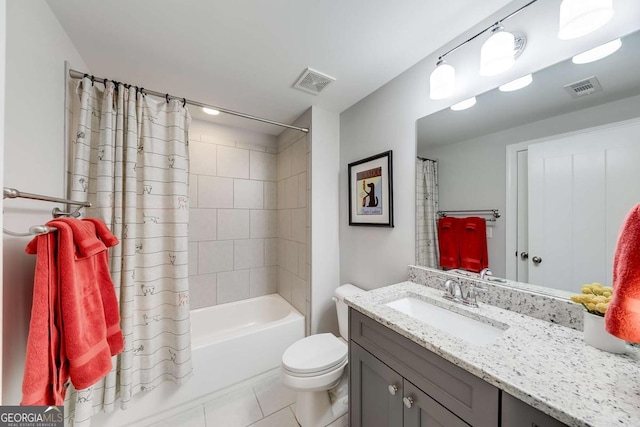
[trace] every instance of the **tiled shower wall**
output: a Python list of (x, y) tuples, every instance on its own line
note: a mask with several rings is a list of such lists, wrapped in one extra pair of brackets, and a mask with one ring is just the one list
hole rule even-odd
[(189, 132), (190, 179), (189, 261), (190, 297), (192, 309), (240, 300), (277, 292), (278, 218), (277, 182), (278, 178), (276, 137), (209, 123), (193, 119)]
[[(310, 269), (311, 227), (310, 218), (311, 183), (310, 176), (311, 142), (308, 134), (293, 130), (285, 130), (278, 138), (278, 160), (277, 183), (278, 215), (278, 283), (277, 292), (306, 317), (308, 335), (310, 322)], [(310, 110), (296, 121), (296, 125), (310, 127)]]

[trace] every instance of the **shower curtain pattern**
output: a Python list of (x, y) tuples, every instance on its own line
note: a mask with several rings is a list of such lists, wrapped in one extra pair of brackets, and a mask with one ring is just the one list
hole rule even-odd
[(94, 206), (86, 209), (86, 215), (103, 219), (121, 243), (110, 251), (111, 273), (120, 305), (121, 324), (126, 348), (121, 355), (114, 357), (112, 370), (104, 380), (85, 390), (70, 392), (67, 397), (67, 420), (69, 425), (87, 426), (92, 415), (99, 412), (113, 410), (117, 398), (121, 397), (121, 404), (124, 408), (135, 393), (151, 390), (167, 379), (182, 384), (191, 374), (188, 266), (188, 146), (187, 130), (191, 119), (188, 111), (179, 100), (157, 102), (134, 88), (107, 82), (103, 91), (87, 77), (80, 83), (81, 111), (78, 132), (74, 147), (74, 164), (72, 176), (72, 198), (91, 202)]
[(424, 160), (418, 159), (417, 164), (417, 210), (417, 228), (416, 232), (418, 235), (416, 249), (418, 265), (426, 266), (436, 268), (439, 266), (439, 254), (437, 224), (437, 213), (439, 209), (438, 166), (438, 162), (431, 160)]

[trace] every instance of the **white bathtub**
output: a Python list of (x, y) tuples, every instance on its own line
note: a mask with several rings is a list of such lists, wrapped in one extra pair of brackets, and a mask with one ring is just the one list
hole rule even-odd
[(193, 310), (191, 312), (193, 375), (185, 385), (179, 387), (168, 381), (151, 391), (136, 395), (129, 404), (128, 409), (124, 411), (120, 409), (108, 414), (99, 414), (92, 418), (91, 426), (148, 425), (160, 412), (166, 413), (177, 406), (190, 402), (196, 404), (200, 398), (226, 387), (280, 366), (282, 354), (289, 345), (304, 337), (305, 323), (304, 317), (284, 299), (276, 294)]

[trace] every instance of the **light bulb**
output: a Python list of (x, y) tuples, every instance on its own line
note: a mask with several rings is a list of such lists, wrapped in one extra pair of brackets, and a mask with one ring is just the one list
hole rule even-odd
[(506, 71), (512, 67), (515, 62), (515, 36), (511, 33), (504, 31), (500, 25), (492, 31), (493, 33), (485, 42), (481, 47), (480, 70), (480, 75), (485, 76), (491, 76), (499, 74)]
[(209, 108), (203, 107), (202, 109), (206, 114), (213, 115), (217, 115), (221, 113), (217, 110)]
[(560, 6), (558, 38), (562, 40), (569, 40), (584, 36), (596, 30), (606, 24), (612, 17), (614, 13), (613, 4), (613, 0), (563, 0)]
[(451, 106), (451, 110), (455, 111), (459, 111), (464, 110), (470, 108), (476, 104), (476, 96), (469, 98)]
[(572, 58), (572, 62), (575, 64), (584, 64), (596, 61), (604, 58), (612, 54), (618, 50), (622, 45), (621, 39), (617, 39), (612, 41), (596, 47), (577, 55)]
[(503, 92), (509, 92), (518, 90), (523, 88), (527, 86), (532, 83), (533, 77), (532, 79), (532, 74), (529, 74), (499, 86), (499, 90)]
[(444, 99), (451, 96), (455, 90), (455, 68), (442, 60), (439, 60), (435, 69), (430, 76), (430, 99), (437, 100)]

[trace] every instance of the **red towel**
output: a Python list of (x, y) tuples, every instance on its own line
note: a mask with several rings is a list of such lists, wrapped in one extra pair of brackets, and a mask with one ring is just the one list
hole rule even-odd
[(22, 405), (63, 405), (65, 391), (64, 384), (69, 377), (77, 389), (84, 389), (94, 384), (112, 370), (111, 357), (122, 350), (123, 345), (119, 322), (117, 300), (108, 269), (107, 246), (117, 245), (117, 240), (102, 223), (96, 235), (96, 222), (62, 218), (51, 221), (47, 224), (58, 228), (57, 233), (38, 236), (27, 246), (26, 253), (38, 253), (34, 285), (34, 301), (32, 310), (23, 387)]
[(623, 224), (618, 240), (614, 256), (613, 271), (613, 296), (605, 316), (605, 322), (606, 330), (613, 335), (630, 342), (640, 342), (640, 204), (637, 204), (628, 214)]
[(458, 246), (458, 218), (448, 217), (438, 219), (438, 240), (440, 256), (440, 266), (444, 268), (456, 268), (460, 267), (460, 260)]
[(458, 224), (459, 249), (460, 255), (460, 265), (463, 269), (474, 272), (479, 272), (483, 269), (488, 267), (488, 257), (486, 231), (486, 222), (484, 218), (476, 217), (470, 217), (466, 218), (460, 218)]

